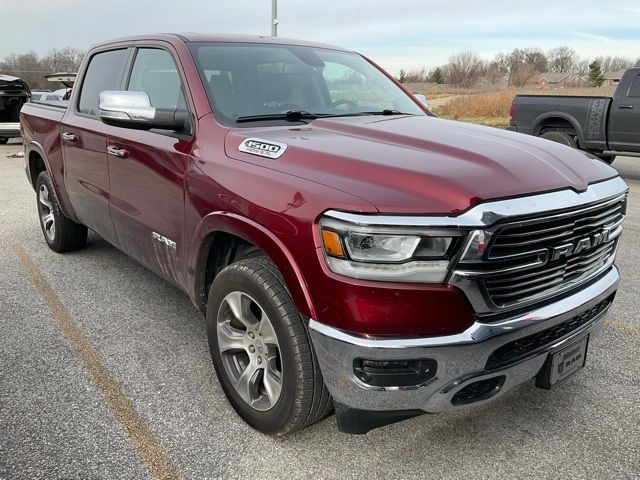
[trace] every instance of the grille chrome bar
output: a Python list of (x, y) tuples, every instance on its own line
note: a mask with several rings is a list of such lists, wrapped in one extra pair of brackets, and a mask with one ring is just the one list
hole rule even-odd
[(484, 230), (485, 236), (489, 240), (481, 257), (458, 262), (448, 282), (464, 290), (480, 317), (489, 322), (499, 313), (541, 303), (578, 288), (603, 275), (613, 264), (626, 209), (626, 193), (560, 211), (556, 208), (545, 214), (524, 215), (503, 220)]
[[(536, 218), (527, 221), (525, 225), (520, 222), (507, 223), (503, 226), (497, 228), (493, 238), (493, 242), (489, 248), (488, 259), (496, 261), (505, 259), (504, 252), (510, 252), (506, 258), (523, 257), (540, 249), (552, 249), (560, 245), (573, 245), (585, 238), (590, 247), (570, 257), (557, 260), (548, 260), (541, 265), (518, 272), (501, 273), (491, 272), (491, 261), (485, 264), (487, 268), (483, 275), (483, 288), (490, 301), (498, 308), (504, 308), (558, 293), (586, 281), (598, 272), (606, 265), (612, 263), (617, 241), (618, 230), (624, 219), (624, 202), (617, 199), (563, 214), (560, 221), (557, 216)], [(606, 243), (591, 248), (591, 239), (605, 231), (610, 232)]]

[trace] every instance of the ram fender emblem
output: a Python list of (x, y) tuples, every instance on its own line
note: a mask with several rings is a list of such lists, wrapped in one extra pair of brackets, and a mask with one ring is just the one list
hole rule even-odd
[(156, 232), (152, 232), (152, 236), (153, 240), (157, 241), (166, 245), (170, 248), (176, 250), (177, 246), (175, 241), (171, 240), (164, 236)]
[(287, 144), (270, 140), (266, 140), (257, 138), (246, 138), (239, 146), (239, 151), (251, 154), (268, 158), (277, 159), (283, 155), (287, 148)]
[(582, 238), (573, 243), (569, 243), (557, 246), (550, 249), (550, 260), (553, 261), (558, 260), (561, 258), (567, 258), (579, 253), (592, 249), (608, 241), (610, 234), (610, 228), (603, 228), (601, 232), (587, 237)]

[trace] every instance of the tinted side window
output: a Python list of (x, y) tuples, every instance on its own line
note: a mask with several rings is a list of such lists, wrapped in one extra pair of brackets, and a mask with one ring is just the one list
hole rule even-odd
[(98, 116), (98, 111), (99, 95), (102, 91), (113, 90), (119, 90), (122, 80), (127, 61), (128, 53), (126, 49), (115, 50), (99, 53), (93, 56), (90, 62), (84, 78), (79, 100), (78, 107), (79, 112), (91, 115)]
[(640, 97), (640, 75), (637, 75), (634, 79), (630, 89), (629, 92), (629, 97)]
[(147, 93), (153, 107), (160, 108), (168, 108), (173, 109), (186, 107), (182, 91), (180, 77), (171, 55), (165, 50), (149, 48), (144, 48), (137, 51), (127, 90), (132, 91), (141, 91)]

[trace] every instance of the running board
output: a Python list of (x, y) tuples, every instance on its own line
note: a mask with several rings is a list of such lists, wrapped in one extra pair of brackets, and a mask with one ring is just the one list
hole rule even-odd
[(640, 152), (634, 152), (616, 151), (610, 150), (612, 151), (603, 151), (602, 154), (608, 156), (623, 156), (636, 157), (640, 157)]

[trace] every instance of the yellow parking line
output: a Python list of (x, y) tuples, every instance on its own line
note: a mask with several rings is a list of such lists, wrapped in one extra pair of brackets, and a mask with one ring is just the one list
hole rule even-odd
[(75, 349), (112, 412), (121, 425), (135, 448), (152, 475), (158, 479), (180, 479), (181, 475), (173, 464), (166, 451), (161, 445), (125, 394), (122, 388), (112, 376), (77, 325), (64, 307), (47, 281), (21, 245), (15, 244), (13, 249), (23, 266), (30, 276), (33, 283), (60, 325), (63, 332)]
[(615, 329), (631, 334), (640, 336), (640, 328), (638, 328), (627, 325), (621, 323), (615, 322), (608, 320), (607, 319), (604, 323), (609, 326)]

